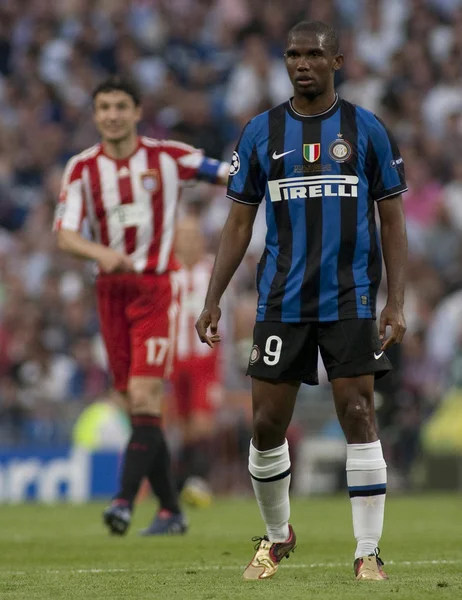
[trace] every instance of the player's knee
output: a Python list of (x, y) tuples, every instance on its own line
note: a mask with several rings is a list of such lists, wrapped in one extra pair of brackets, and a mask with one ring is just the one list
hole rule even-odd
[(151, 378), (132, 378), (129, 383), (127, 392), (128, 391), (130, 410), (130, 414), (149, 414), (158, 415), (162, 413), (163, 390), (163, 383), (161, 379)]
[(373, 398), (360, 394), (355, 394), (345, 400), (342, 424), (346, 434), (357, 435), (361, 437), (368, 432), (375, 429), (375, 421), (373, 409)]
[(367, 403), (365, 397), (358, 396), (358, 397), (351, 399), (347, 402), (344, 417), (347, 422), (355, 423), (362, 422), (368, 420), (369, 415), (369, 411)]
[(284, 428), (281, 424), (281, 420), (277, 418), (277, 416), (263, 409), (259, 409), (254, 412), (253, 423), (253, 438), (257, 449), (268, 449), (279, 446), (284, 442), (285, 436), (285, 432)]
[(192, 442), (212, 438), (214, 433), (214, 421), (213, 416), (210, 412), (200, 411), (192, 414), (190, 419), (186, 424), (185, 429), (188, 440)]

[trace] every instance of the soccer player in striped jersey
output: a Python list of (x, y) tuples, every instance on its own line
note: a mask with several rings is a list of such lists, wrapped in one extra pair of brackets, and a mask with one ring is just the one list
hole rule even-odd
[[(253, 118), (244, 129), (232, 160), (228, 189), (232, 205), (222, 236), (203, 311), (195, 325), (201, 340), (211, 345), (218, 339), (219, 301), (242, 258), (251, 239), (252, 227), (258, 208), (264, 196), (267, 226), (266, 245), (257, 270), (258, 306), (248, 373), (252, 378), (253, 412), (253, 438), (250, 445), (249, 468), (255, 493), (267, 531), (243, 575), (247, 579), (262, 579), (273, 576), (280, 562), (295, 547), (295, 534), (289, 522), (290, 461), (286, 433), (301, 382), (317, 384), (317, 356), (319, 348), (332, 386), (335, 408), (347, 442), (347, 477), (356, 541), (354, 568), (356, 579), (386, 579), (377, 548), (383, 525), (386, 484), (386, 466), (376, 428), (374, 408), (374, 378), (384, 375), (391, 367), (384, 350), (401, 341), (406, 330), (403, 308), (407, 242), (401, 194), (406, 190), (403, 162), (393, 138), (375, 115), (338, 97), (334, 87), (334, 74), (344, 64), (336, 32), (323, 22), (301, 22), (289, 32), (285, 60), (295, 94), (289, 101)], [(382, 245), (387, 274), (388, 300), (380, 318), (379, 332), (376, 326), (376, 296), (381, 277)], [(375, 218), (376, 206), (379, 212), (381, 240), (380, 244)]]
[(208, 283), (213, 266), (214, 257), (206, 252), (206, 239), (201, 230), (199, 221), (194, 217), (186, 217), (178, 225), (176, 234), (175, 253), (182, 266), (178, 274), (178, 280), (180, 292), (180, 307), (178, 325), (176, 358), (171, 382), (176, 416), (181, 433), (182, 443), (177, 466), (178, 485), (184, 502), (192, 506), (205, 507), (211, 503), (212, 498), (208, 480), (214, 457), (215, 429), (216, 415), (222, 398), (221, 349), (218, 345), (213, 348), (201, 343), (194, 330), (194, 324), (203, 304)]
[[(178, 504), (177, 491), (171, 474), (169, 453), (161, 426), (163, 380), (170, 376), (173, 362), (178, 310), (178, 287), (174, 276), (178, 267), (172, 250), (177, 202), (183, 181), (197, 179), (226, 185), (230, 165), (204, 156), (201, 151), (182, 143), (152, 139), (137, 136), (137, 124), (141, 118), (140, 93), (131, 83), (114, 76), (97, 86), (93, 95), (94, 121), (102, 137), (102, 142), (72, 158), (65, 170), (55, 221), (60, 249), (96, 262), (98, 266), (97, 291), (100, 324), (116, 389), (125, 395), (132, 422), (132, 435), (125, 453), (119, 492), (104, 513), (104, 521), (112, 533), (124, 534), (129, 527), (135, 498), (143, 479), (147, 477), (160, 502), (160, 509), (145, 534), (185, 533), (186, 525)], [(79, 233), (84, 219), (88, 220), (93, 236), (92, 242)]]

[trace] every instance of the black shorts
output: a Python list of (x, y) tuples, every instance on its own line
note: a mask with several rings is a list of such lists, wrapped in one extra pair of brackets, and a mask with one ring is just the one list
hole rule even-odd
[(349, 320), (321, 323), (256, 322), (252, 347), (247, 374), (253, 377), (267, 379), (301, 381), (310, 385), (318, 385), (318, 347), (330, 381), (342, 377), (352, 377), (367, 374), (374, 374), (377, 379), (393, 368), (388, 358), (381, 350), (381, 345), (375, 320), (365, 319), (354, 319)]

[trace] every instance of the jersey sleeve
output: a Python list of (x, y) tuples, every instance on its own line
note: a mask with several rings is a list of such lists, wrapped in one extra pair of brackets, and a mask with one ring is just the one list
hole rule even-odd
[(86, 216), (86, 211), (83, 192), (82, 177), (83, 163), (73, 158), (68, 163), (64, 171), (59, 199), (55, 212), (53, 230), (57, 231), (62, 229), (75, 231), (79, 231)]
[(406, 183), (405, 177), (404, 162), (396, 142), (393, 136), (378, 117), (375, 117), (372, 128), (369, 134), (369, 139), (366, 163), (366, 171), (369, 182), (369, 190), (373, 199), (377, 201), (400, 194), (408, 189)]
[(254, 205), (258, 205), (264, 196), (267, 180), (266, 174), (260, 163), (257, 152), (253, 124), (251, 120), (246, 126), (243, 131), (232, 158), (228, 183), (227, 196), (231, 199), (238, 202)]
[(229, 171), (229, 164), (205, 156), (203, 151), (184, 143), (169, 140), (162, 143), (161, 150), (165, 151), (176, 160), (178, 168), (178, 173), (180, 180), (184, 181), (193, 180), (200, 180), (215, 183), (227, 175)]

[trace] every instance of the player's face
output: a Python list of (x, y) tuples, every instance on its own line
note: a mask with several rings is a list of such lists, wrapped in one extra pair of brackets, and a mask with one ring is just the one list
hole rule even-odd
[(136, 134), (136, 127), (141, 117), (141, 109), (135, 103), (130, 95), (122, 91), (117, 90), (105, 93), (99, 93), (94, 100), (94, 119), (96, 126), (104, 141), (115, 143), (122, 141)]
[(322, 94), (333, 85), (333, 77), (334, 71), (340, 69), (343, 63), (343, 55), (333, 56), (326, 45), (323, 36), (300, 32), (290, 36), (285, 54), (285, 62), (289, 77), (294, 87), (295, 94), (309, 98), (313, 98)]

